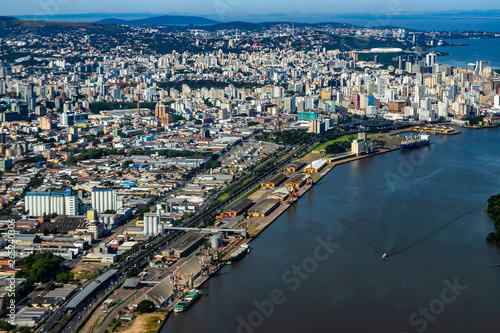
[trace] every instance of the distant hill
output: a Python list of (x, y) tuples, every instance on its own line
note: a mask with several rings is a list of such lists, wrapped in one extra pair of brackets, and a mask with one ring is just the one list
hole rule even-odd
[(0, 37), (4, 37), (17, 34), (19, 29), (40, 33), (48, 36), (52, 34), (70, 29), (77, 29), (80, 31), (86, 31), (89, 33), (94, 33), (103, 35), (120, 33), (126, 30), (125, 27), (121, 27), (113, 25), (109, 25), (92, 23), (87, 23), (57, 22), (41, 21), (25, 20), (21, 20), (11, 17), (4, 17), (0, 17)]
[(105, 19), (95, 22), (101, 24), (115, 24), (119, 25), (140, 26), (146, 26), (169, 25), (196, 25), (200, 26), (207, 25), (213, 25), (219, 23), (217, 21), (201, 17), (195, 16), (185, 16), (167, 15), (162, 16), (148, 18), (133, 20), (125, 20), (114, 18)]

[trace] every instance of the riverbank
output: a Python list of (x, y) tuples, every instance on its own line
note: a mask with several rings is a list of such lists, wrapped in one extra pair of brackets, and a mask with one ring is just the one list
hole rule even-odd
[[(478, 324), (484, 332), (494, 332), (494, 308), (499, 304), (496, 294), (491, 292), (498, 280), (498, 271), (488, 266), (500, 263), (500, 253), (495, 246), (483, 241), (494, 225), (484, 212), (486, 199), (500, 188), (497, 172), (500, 162), (496, 145), (500, 132), (462, 129), (461, 136), (433, 136), (431, 146), (419, 148), (410, 153), (396, 152), (337, 166), (285, 213), (252, 242), (252, 252), (239, 263), (226, 267), (204, 286), (203, 293), (207, 295), (183, 315), (170, 317), (161, 333), (196, 331), (201, 326), (208, 333), (226, 332), (245, 331), (246, 323), (251, 323), (260, 307), (254, 304), (266, 304), (275, 290), (283, 291), (283, 302), (275, 305), (273, 315), (264, 318), (262, 326), (249, 328), (259, 332), (296, 331), (323, 331), (327, 329), (343, 332), (369, 332), (375, 327), (386, 332), (414, 331), (407, 319), (421, 307), (427, 306), (446, 285), (443, 281), (455, 282), (467, 287), (454, 304), (448, 306), (442, 316), (432, 324), (432, 331), (446, 331), (456, 323), (456, 318), (463, 318), (454, 330), (461, 333), (471, 332)], [(308, 266), (320, 239), (337, 246), (328, 258)], [(292, 267), (316, 268), (303, 279), (292, 271)], [(384, 262), (379, 253), (397, 253)], [(390, 321), (380, 317), (380, 313), (390, 314)], [(305, 299), (315, 306), (303, 307)], [(388, 176), (404, 177), (393, 182)], [(283, 321), (284, 315), (294, 320)], [(476, 170), (471, 177), (470, 169)]]
[[(216, 275), (219, 270), (223, 268), (226, 264), (230, 263), (230, 255), (243, 244), (249, 244), (259, 236), (265, 230), (293, 205), (316, 184), (338, 165), (344, 164), (363, 159), (369, 158), (397, 150), (400, 148), (384, 148), (372, 153), (353, 157), (335, 161), (329, 163), (322, 171), (317, 173), (317, 177), (314, 177), (314, 181), (313, 184), (305, 185), (296, 191), (297, 198), (288, 204), (286, 203), (281, 203), (279, 207), (269, 215), (265, 217), (247, 219), (242, 224), (256, 224), (259, 226), (252, 229), (248, 234), (252, 237), (248, 239), (242, 239), (233, 245), (231, 250), (227, 252), (223, 258), (223, 262), (212, 272), (208, 275), (200, 276), (193, 281), (193, 287), (199, 289), (212, 277)], [(164, 321), (158, 329), (158, 333), (162, 329), (179, 300), (176, 300), (165, 307), (168, 313)], [(270, 191), (264, 196), (266, 198)], [(253, 193), (258, 195), (258, 193)]]
[[(255, 240), (274, 222), (311, 189), (332, 171), (337, 166), (360, 160), (366, 159), (391, 152), (400, 149), (397, 144), (399, 137), (396, 135), (413, 130), (411, 128), (403, 130), (397, 130), (382, 134), (376, 134), (371, 137), (378, 140), (384, 139), (386, 143), (392, 145), (388, 148), (380, 148), (373, 153), (360, 155), (332, 161), (327, 164), (324, 169), (311, 175), (314, 180), (312, 184), (305, 184), (296, 191), (297, 197), (289, 203), (282, 202), (279, 207), (267, 216), (263, 217), (257, 217), (244, 219), (236, 228), (247, 228), (250, 239), (242, 239), (238, 242), (234, 243), (222, 259), (222, 264), (212, 273), (207, 276), (198, 277), (192, 285), (196, 288), (200, 288), (225, 265), (230, 262), (230, 257), (233, 252), (240, 248), (241, 244), (249, 244)], [(249, 197), (257, 202), (264, 200), (271, 194), (274, 189), (259, 189), (258, 191), (254, 191)], [(301, 160), (320, 159), (318, 158), (331, 159), (335, 156), (319, 154), (316, 152), (311, 152)], [(173, 309), (178, 301), (178, 299), (166, 307), (170, 314)], [(291, 174), (286, 174), (290, 177), (303, 172), (298, 172)]]

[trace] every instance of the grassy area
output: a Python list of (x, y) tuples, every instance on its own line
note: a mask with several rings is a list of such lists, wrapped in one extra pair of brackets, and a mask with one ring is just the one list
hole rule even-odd
[(247, 192), (241, 197), (241, 199), (250, 197), (253, 194), (258, 191), (261, 187), (261, 185), (259, 184), (257, 185)]
[[(160, 317), (156, 317), (156, 316), (147, 319), (145, 327), (147, 331), (145, 332), (148, 333), (156, 333), (159, 328), (160, 327), (162, 318)], [(160, 320), (160, 324), (159, 322)]]
[(348, 134), (350, 135), (345, 135), (338, 138), (337, 139), (328, 141), (323, 143), (319, 143), (313, 147), (312, 151), (318, 151), (324, 149), (326, 149), (327, 146), (333, 144), (333, 143), (350, 141), (355, 139), (357, 138), (357, 134)]
[(231, 194), (232, 193), (227, 192), (225, 193), (224, 193), (215, 200), (218, 202), (222, 202), (229, 198)]

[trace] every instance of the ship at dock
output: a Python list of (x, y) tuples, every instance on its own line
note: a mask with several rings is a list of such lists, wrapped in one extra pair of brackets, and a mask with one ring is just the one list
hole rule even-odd
[(186, 295), (174, 308), (174, 312), (183, 312), (187, 310), (201, 295), (200, 291), (196, 289), (191, 289)]
[(405, 140), (400, 143), (401, 150), (402, 149), (411, 149), (423, 146), (430, 144), (431, 139), (429, 135), (425, 132), (421, 132), (417, 135), (412, 135), (405, 137)]

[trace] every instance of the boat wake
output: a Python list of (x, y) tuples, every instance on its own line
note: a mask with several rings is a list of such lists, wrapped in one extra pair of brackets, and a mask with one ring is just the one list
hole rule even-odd
[[(352, 226), (347, 223), (343, 223), (344, 227), (345, 226), (355, 234), (361, 239), (370, 247), (374, 250), (381, 259), (385, 260), (390, 257), (397, 255), (409, 250), (433, 236), (445, 230), (448, 226), (466, 216), (478, 211), (479, 210), (475, 209), (460, 215), (444, 224), (442, 227), (426, 235), (420, 239), (401, 249), (393, 252), (385, 252), (383, 253), (378, 250), (377, 247), (372, 244), (371, 241), (355, 230)], [(341, 218), (344, 219), (349, 220), (351, 219)], [(358, 222), (353, 220), (351, 221)]]

